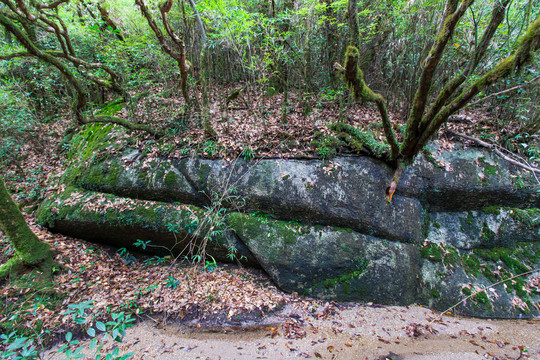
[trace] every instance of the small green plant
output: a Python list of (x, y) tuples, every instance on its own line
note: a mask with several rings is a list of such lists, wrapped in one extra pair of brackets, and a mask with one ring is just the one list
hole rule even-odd
[(217, 146), (215, 142), (211, 140), (207, 140), (204, 144), (202, 149), (202, 153), (207, 156), (212, 157), (215, 153), (217, 150)]
[[(130, 358), (135, 353), (120, 354), (120, 350), (117, 346), (110, 354), (105, 352), (103, 346), (108, 337), (117, 342), (121, 342), (125, 334), (126, 329), (132, 326), (135, 319), (131, 318), (131, 315), (123, 312), (110, 313), (111, 320), (106, 322), (96, 321), (94, 325), (86, 328), (86, 334), (93, 338), (88, 345), (76, 339), (75, 339), (72, 332), (67, 332), (63, 342), (59, 347), (57, 353), (61, 355), (61, 359), (79, 359), (88, 358), (110, 360), (125, 360)], [(34, 336), (25, 336), (14, 331), (7, 334), (0, 335), (1, 345), (0, 359), (18, 360), (21, 359), (34, 360), (43, 358), (35, 345), (36, 341), (42, 343), (42, 334)], [(90, 318), (88, 310), (93, 308), (93, 300), (74, 304), (69, 304), (68, 309), (63, 315), (72, 318), (75, 323), (85, 327), (94, 321)], [(95, 317), (100, 316), (100, 313), (92, 315)]]
[(241, 155), (244, 159), (245, 161), (249, 161), (255, 158), (255, 155), (253, 149), (249, 148), (251, 147), (247, 147), (243, 149)]
[(166, 281), (165, 282), (165, 287), (172, 289), (177, 289), (179, 284), (180, 284), (180, 281), (175, 278), (174, 277), (169, 275)]
[(171, 232), (177, 234), (179, 231), (179, 226), (178, 224), (168, 223), (167, 222), (166, 226), (169, 232)]
[(68, 306), (68, 310), (64, 311), (64, 315), (71, 315), (75, 323), (80, 324), (85, 324), (87, 323), (86, 314), (86, 310), (93, 308), (93, 300), (89, 300), (78, 304), (69, 304)]
[(5, 348), (0, 354), (2, 359), (26, 359), (31, 360), (39, 358), (37, 349), (34, 344), (34, 340), (24, 336), (20, 335), (14, 331), (8, 334), (4, 334), (0, 335), (0, 338)]
[[(66, 334), (64, 344), (59, 348), (58, 353), (63, 355), (67, 359), (80, 359), (89, 357), (84, 352), (89, 350), (92, 354), (92, 358), (96, 359), (115, 360), (123, 360), (128, 359), (135, 354), (131, 352), (121, 355), (119, 347), (115, 347), (111, 353), (107, 354), (102, 354), (104, 344), (108, 337), (117, 342), (122, 342), (126, 329), (132, 326), (135, 319), (131, 318), (131, 315), (124, 312), (111, 313), (111, 320), (106, 322), (96, 321), (94, 327), (90, 327), (86, 330), (86, 334), (92, 338), (88, 346), (85, 344), (80, 344), (79, 340), (74, 340), (71, 331)], [(98, 337), (98, 332), (101, 332), (101, 336)]]
[(209, 257), (213, 260), (212, 261), (206, 260), (204, 267), (204, 269), (210, 272), (213, 272), (217, 267), (217, 263), (215, 259), (211, 256)]
[(227, 256), (227, 258), (231, 260), (232, 262), (235, 259), (237, 251), (236, 247), (232, 246), (229, 246)]
[(143, 248), (141, 249), (144, 250), (145, 250), (150, 242), (151, 242), (150, 240), (146, 241), (140, 240), (142, 239), (137, 239), (135, 243), (134, 242), (134, 246)]
[(136, 259), (126, 248), (121, 248), (117, 250), (117, 252), (120, 256), (126, 263), (128, 265), (133, 263), (137, 260)]

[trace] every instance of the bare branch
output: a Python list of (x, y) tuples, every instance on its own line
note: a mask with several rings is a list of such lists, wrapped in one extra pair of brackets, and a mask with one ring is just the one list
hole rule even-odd
[(33, 22), (37, 19), (36, 18), (33, 14), (32, 15), (26, 6), (23, 0), (16, 0), (16, 3), (18, 8), (25, 16), (29, 21)]
[(199, 26), (200, 33), (202, 40), (203, 44), (202, 44), (204, 49), (207, 39), (207, 37), (203, 22), (197, 9), (194, 0), (189, 0), (189, 3), (195, 15), (197, 22)]
[(513, 91), (515, 91), (521, 88), (527, 87), (534, 83), (536, 81), (540, 80), (540, 75), (531, 80), (530, 80), (531, 81), (516, 86), (490, 95), (480, 99), (465, 106), (465, 108), (468, 107), (476, 105), (489, 99), (493, 97), (503, 95)]
[(430, 108), (427, 114), (422, 119), (419, 132), (422, 132), (429, 122), (431, 122), (436, 115), (452, 96), (456, 91), (466, 80), (476, 68), (484, 55), (489, 44), (501, 22), (504, 20), (506, 9), (511, 0), (505, 0), (503, 1), (496, 1), (493, 8), (491, 18), (489, 24), (485, 30), (481, 40), (467, 65), (463, 71), (448, 82), (445, 85), (438, 95), (434, 103)]
[(36, 6), (38, 10), (45, 9), (55, 9), (61, 4), (69, 2), (69, 0), (58, 0), (54, 2), (49, 4), (42, 4), (44, 3), (39, 4)]
[(503, 60), (493, 69), (481, 77), (465, 90), (455, 99), (443, 108), (425, 128), (423, 132), (415, 137), (408, 140), (407, 148), (402, 147), (402, 155), (409, 157), (413, 157), (439, 129), (448, 119), (452, 115), (464, 107), (478, 94), (484, 89), (496, 82), (508, 76), (517, 69), (518, 70), (533, 59), (533, 55), (540, 47), (540, 15), (529, 27), (524, 35), (520, 40), (519, 45), (513, 54)]
[(450, 130), (445, 130), (450, 134), (461, 137), (465, 139), (470, 140), (476, 143), (481, 146), (491, 149), (498, 155), (502, 158), (516, 166), (523, 168), (534, 173), (540, 173), (540, 169), (538, 169), (522, 163), (509, 157), (501, 152), (496, 145), (488, 143), (477, 138), (473, 137)]
[(187, 80), (188, 76), (186, 66), (186, 56), (184, 42), (176, 34), (172, 29), (168, 21), (167, 14), (172, 8), (173, 0), (168, 0), (160, 7), (160, 11), (162, 18), (162, 22), (168, 34), (173, 41), (178, 47), (180, 52), (179, 57), (177, 61), (179, 66), (181, 76), (181, 80), (180, 85), (182, 93), (186, 103), (189, 103), (189, 96), (187, 88)]
[(174, 59), (175, 59), (179, 67), (181, 75), (181, 90), (186, 103), (189, 103), (189, 96), (187, 90), (187, 78), (186, 61), (184, 43), (171, 29), (167, 19), (167, 12), (172, 8), (172, 0), (167, 0), (160, 8), (160, 12), (162, 17), (162, 21), (167, 32), (173, 41), (179, 48), (179, 52), (174, 51), (169, 45), (163, 34), (159, 28), (145, 4), (143, 0), (135, 0), (141, 11), (155, 35), (161, 45), (162, 49)]
[(73, 105), (73, 110), (76, 121), (79, 123), (83, 122), (82, 110), (86, 104), (86, 97), (82, 87), (76, 78), (66, 65), (53, 56), (39, 49), (14, 23), (1, 12), (0, 13), (0, 23), (4, 28), (15, 36), (19, 42), (28, 52), (30, 54), (42, 61), (56, 67), (69, 82), (76, 93), (76, 98)]

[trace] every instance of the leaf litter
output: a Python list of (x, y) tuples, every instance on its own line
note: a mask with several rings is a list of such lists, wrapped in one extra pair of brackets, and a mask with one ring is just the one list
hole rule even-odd
[[(86, 326), (75, 323), (73, 317), (64, 315), (70, 304), (89, 302), (93, 305), (87, 316), (94, 321), (117, 311), (126, 311), (142, 319), (150, 319), (157, 324), (188, 321), (195, 322), (197, 326), (228, 322), (234, 324), (244, 317), (262, 317), (288, 304), (303, 310), (312, 321), (324, 321), (338, 317), (342, 309), (338, 304), (299, 298), (296, 294), (285, 294), (270, 283), (265, 274), (236, 266), (221, 266), (209, 271), (200, 266), (189, 264), (149, 264), (148, 258), (140, 258), (130, 263), (109, 248), (49, 232), (35, 223), (32, 212), (48, 192), (56, 190), (65, 165), (65, 154), (59, 146), (64, 132), (70, 125), (68, 110), (61, 110), (57, 123), (38, 124), (37, 139), (24, 145), (23, 165), (16, 161), (5, 174), (6, 182), (15, 199), (30, 213), (26, 218), (34, 232), (42, 239), (50, 243), (57, 255), (56, 260), (68, 269), (55, 277), (54, 290), (63, 296), (61, 302), (46, 303), (34, 295), (20, 308), (7, 310), (10, 303), (21, 301), (32, 289), (5, 283), (0, 290), (3, 305), (0, 314), (0, 325), (16, 321), (20, 327), (44, 333), (48, 332), (53, 339), (66, 332)], [(179, 112), (182, 102), (177, 94), (167, 97), (157, 95), (162, 89), (155, 87), (150, 89), (151, 96), (142, 98), (131, 116), (125, 108), (121, 114), (158, 127), (176, 129), (163, 138), (173, 149), (164, 153), (163, 148), (154, 137), (141, 133), (132, 133), (131, 143), (144, 150), (149, 158), (165, 155), (173, 157), (195, 156), (232, 158), (240, 156), (248, 149), (257, 157), (319, 157), (311, 143), (315, 133), (331, 134), (326, 125), (338, 121), (372, 131), (377, 139), (383, 140), (381, 127), (377, 126), (378, 114), (372, 106), (350, 105), (346, 116), (340, 117), (337, 103), (320, 100), (309, 114), (305, 113), (297, 94), (291, 94), (286, 121), (282, 121), (281, 95), (268, 98), (261, 96), (256, 98), (251, 107), (233, 103), (225, 113), (220, 105), (218, 92), (224, 89), (213, 89), (213, 100), (209, 109), (209, 122), (216, 135), (209, 137), (197, 119)], [(304, 316), (286, 316), (279, 327), (267, 327), (268, 337), (301, 340), (309, 334), (317, 334), (320, 329)], [(466, 110), (467, 121), (447, 123), (449, 129), (469, 135), (499, 141), (501, 134), (489, 126), (491, 120), (483, 114)], [(402, 332), (413, 338), (438, 333), (432, 326), (411, 322), (401, 328)], [(5, 262), (13, 253), (5, 236), (0, 231), (0, 262)], [(339, 321), (331, 327), (335, 335), (367, 324), (344, 324)], [(453, 138), (440, 131), (439, 138), (443, 148), (451, 148)], [(398, 136), (404, 118), (393, 112), (391, 116)], [(299, 352), (298, 357), (326, 358), (320, 350), (310, 354)], [(505, 347), (509, 342), (484, 338), (483, 341)], [(343, 345), (351, 348), (360, 335), (354, 334)], [(386, 337), (373, 331), (382, 344), (390, 343)], [(517, 130), (517, 125), (504, 127), (505, 134)], [(326, 351), (334, 352), (334, 345), (325, 345)], [(176, 287), (170, 286), (170, 278), (175, 280)], [(338, 154), (350, 151), (340, 148)], [(333, 171), (331, 160), (327, 171)]]

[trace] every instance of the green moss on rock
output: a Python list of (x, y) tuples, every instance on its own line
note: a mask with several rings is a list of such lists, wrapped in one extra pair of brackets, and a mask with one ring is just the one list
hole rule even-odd
[(514, 208), (504, 208), (510, 211), (510, 215), (512, 219), (518, 222), (522, 223), (531, 228), (533, 228), (540, 225), (540, 209), (534, 208), (526, 209), (526, 210)]
[(420, 248), (420, 256), (434, 262), (442, 262), (443, 258), (443, 249), (437, 244), (433, 243), (429, 243), (425, 246)]
[[(116, 150), (122, 149), (126, 143), (125, 137), (120, 137), (118, 133), (114, 131), (115, 127), (113, 124), (92, 123), (85, 125), (65, 143), (68, 148), (67, 161), (68, 164), (67, 169), (61, 179), (62, 183), (69, 185), (75, 185), (80, 179), (80, 177), (91, 165), (93, 169), (99, 161), (103, 162)], [(99, 184), (115, 181), (116, 171), (120, 168), (114, 168), (106, 169), (110, 173), (106, 179), (102, 179), (108, 175), (95, 172), (89, 175), (84, 175), (88, 178), (84, 180), (89, 184), (97, 180)], [(122, 166), (118, 162), (117, 166)], [(104, 169), (95, 171), (103, 171)]]
[(497, 206), (488, 206), (490, 207), (485, 207), (481, 210), (484, 214), (495, 215), (500, 215), (501, 211), (501, 207)]
[(487, 223), (488, 222), (484, 222), (480, 236), (483, 242), (487, 244), (494, 240), (496, 234), (490, 229)]
[(473, 250), (474, 253), (481, 258), (487, 261), (497, 262), (500, 258), (500, 252), (495, 249), (487, 249), (479, 248)]
[(351, 289), (351, 281), (358, 279), (365, 273), (368, 266), (368, 262), (362, 258), (357, 261), (357, 269), (353, 271), (343, 274), (339, 276), (328, 278), (312, 286), (306, 290), (306, 294), (309, 294), (318, 289), (322, 287), (328, 290), (330, 290), (343, 285), (343, 291), (347, 294), (354, 292), (362, 292), (365, 296), (366, 289), (360, 285), (358, 288)]
[(433, 262), (441, 262), (448, 265), (449, 264), (453, 265), (459, 262), (460, 256), (458, 250), (448, 245), (444, 245), (433, 243), (427, 243), (426, 245), (420, 248), (420, 256), (429, 260)]
[(178, 175), (173, 171), (171, 170), (166, 173), (164, 180), (165, 185), (169, 188), (174, 188), (177, 186), (178, 186), (180, 180)]
[(256, 239), (261, 236), (263, 231), (267, 231), (267, 237), (268, 241), (275, 241), (275, 239), (283, 239), (283, 243), (287, 245), (294, 245), (297, 241), (302, 229), (285, 221), (273, 220), (267, 217), (263, 217), (258, 213), (247, 214), (234, 212), (227, 215), (227, 222), (230, 227), (238, 233), (244, 234), (247, 242), (250, 239)]
[(468, 274), (472, 276), (477, 277), (481, 274), (480, 262), (478, 258), (473, 254), (470, 254), (462, 256), (462, 262), (464, 271)]
[(476, 302), (482, 304), (490, 304), (490, 300), (485, 291), (481, 291), (477, 293), (471, 298)]

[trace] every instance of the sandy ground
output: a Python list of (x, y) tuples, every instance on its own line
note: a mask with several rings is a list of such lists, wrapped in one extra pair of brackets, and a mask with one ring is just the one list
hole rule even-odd
[[(425, 325), (438, 316), (437, 312), (417, 306), (403, 307), (374, 307), (357, 305), (314, 314), (288, 306), (278, 314), (265, 317), (262, 321), (216, 327), (197, 326), (196, 321), (188, 325), (166, 324), (150, 320), (141, 322), (129, 330), (122, 344), (108, 342), (104, 348), (109, 351), (118, 345), (122, 353), (129, 351), (135, 352), (134, 359), (280, 359), (299, 358), (344, 359), (437, 360), (516, 359), (540, 359), (540, 319), (526, 320), (498, 320), (445, 316), (439, 321), (431, 322), (431, 332), (424, 327), (425, 333), (416, 337), (407, 335), (407, 326), (414, 323)], [(46, 358), (58, 358), (53, 348)]]

